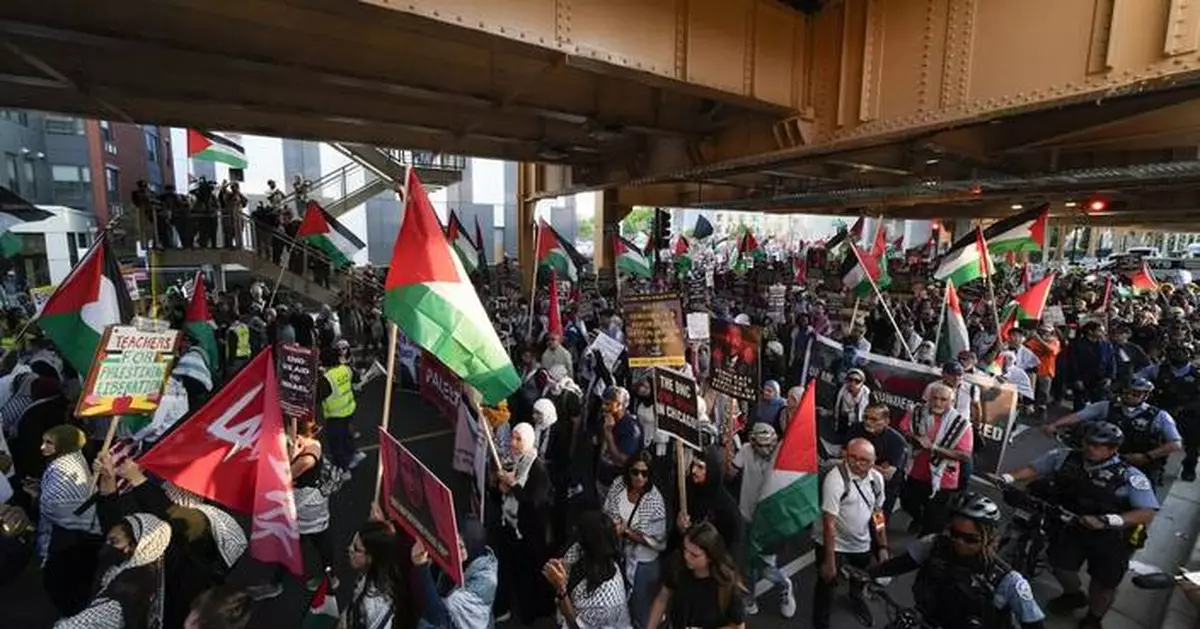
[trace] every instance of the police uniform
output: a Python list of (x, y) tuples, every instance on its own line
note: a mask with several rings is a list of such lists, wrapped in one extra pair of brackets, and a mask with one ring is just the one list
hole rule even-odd
[[(1125, 437), (1119, 450), (1120, 454), (1146, 453), (1166, 443), (1182, 441), (1174, 420), (1168, 412), (1143, 402), (1131, 409), (1119, 403), (1114, 404), (1106, 400), (1093, 403), (1078, 412), (1076, 416), (1085, 421), (1106, 421), (1120, 427)], [(1149, 478), (1158, 480), (1167, 459), (1161, 458), (1150, 462), (1140, 468)]]
[[(1039, 477), (1051, 480), (1051, 501), (1074, 514), (1101, 516), (1143, 509), (1158, 510), (1159, 504), (1149, 479), (1143, 472), (1115, 457), (1099, 463), (1088, 463), (1079, 450), (1056, 449), (1041, 456), (1032, 464)], [(1075, 573), (1086, 560), (1091, 581), (1107, 588), (1117, 588), (1128, 569), (1129, 560), (1135, 549), (1137, 530), (1131, 527), (1093, 530), (1077, 524), (1058, 529), (1048, 549), (1048, 558), (1053, 568)]]
[(1150, 365), (1142, 372), (1143, 376), (1152, 381), (1155, 386), (1152, 398), (1157, 405), (1169, 412), (1176, 421), (1177, 429), (1184, 441), (1185, 457), (1182, 463), (1182, 471), (1195, 470), (1200, 453), (1200, 426), (1196, 425), (1197, 420), (1193, 415), (1200, 403), (1200, 372), (1189, 363), (1177, 368), (1165, 363), (1161, 365)]
[(1000, 560), (993, 560), (983, 567), (967, 564), (956, 556), (952, 541), (942, 535), (932, 535), (917, 540), (907, 547), (906, 552), (920, 566), (913, 585), (914, 604), (928, 620), (942, 627), (978, 627), (982, 629), (1010, 629), (1014, 623), (1034, 623), (1044, 620), (1044, 615), (1035, 600), (1029, 584), (1025, 578)]

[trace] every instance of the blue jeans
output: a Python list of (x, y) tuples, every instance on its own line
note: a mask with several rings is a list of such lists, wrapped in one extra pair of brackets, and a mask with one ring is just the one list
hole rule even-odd
[(662, 559), (660, 557), (651, 562), (639, 562), (634, 575), (633, 590), (629, 602), (630, 614), (633, 626), (638, 629), (646, 628), (652, 604), (659, 591)]
[(347, 469), (356, 452), (355, 444), (352, 429), (353, 415), (343, 418), (327, 418), (325, 422), (326, 443), (329, 451), (329, 459), (336, 466)]

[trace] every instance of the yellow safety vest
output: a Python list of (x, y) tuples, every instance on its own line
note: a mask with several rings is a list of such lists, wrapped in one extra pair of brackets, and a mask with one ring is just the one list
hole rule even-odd
[(0, 338), (0, 350), (8, 351), (16, 348), (16, 337), (12, 336), (5, 336)]
[(343, 418), (351, 416), (356, 411), (356, 403), (352, 386), (352, 372), (349, 366), (340, 365), (326, 370), (325, 376), (331, 386), (331, 394), (323, 400), (322, 405), (323, 414), (326, 419), (333, 418)]
[(248, 326), (241, 324), (233, 326), (233, 330), (237, 338), (237, 343), (235, 353), (235, 358), (241, 359), (250, 357), (251, 353), (249, 330)]

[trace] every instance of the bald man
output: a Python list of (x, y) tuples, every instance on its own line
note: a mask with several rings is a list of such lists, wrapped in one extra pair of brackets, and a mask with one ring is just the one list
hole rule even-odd
[[(890, 558), (882, 509), (885, 501), (885, 479), (875, 466), (876, 452), (871, 442), (863, 438), (857, 438), (848, 442), (844, 449), (842, 462), (823, 477), (821, 489), (822, 516), (814, 528), (815, 555), (820, 562), (818, 579), (814, 589), (813, 628), (826, 629), (830, 626), (831, 605), (838, 569), (844, 563), (863, 569), (871, 563), (873, 541), (880, 561)], [(873, 617), (862, 596), (862, 586), (852, 586), (850, 594), (852, 609), (864, 627), (873, 625)]]

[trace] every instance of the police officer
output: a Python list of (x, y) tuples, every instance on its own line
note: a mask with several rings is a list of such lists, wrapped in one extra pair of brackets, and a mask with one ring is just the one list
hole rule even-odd
[(325, 367), (323, 377), (319, 379), (317, 396), (321, 403), (321, 408), (325, 423), (325, 430), (331, 463), (344, 469), (353, 469), (366, 456), (356, 450), (353, 428), (353, 423), (356, 406), (354, 386), (359, 380), (358, 374), (349, 366), (350, 356), (349, 352), (322, 352), (322, 362)]
[(253, 353), (252, 349), (250, 329), (246, 322), (247, 315), (242, 316), (230, 325), (226, 334), (226, 379), (230, 378), (239, 371), (249, 360)]
[(1037, 603), (1027, 580), (996, 556), (997, 529), (1001, 521), (1001, 510), (990, 498), (966, 492), (956, 500), (947, 528), (941, 534), (926, 536), (911, 543), (903, 553), (871, 569), (868, 573), (871, 577), (894, 576), (917, 570), (913, 591), (915, 604), (925, 620), (936, 626), (952, 628), (1007, 629), (1018, 626), (1022, 629), (1043, 629), (1045, 616)]
[(1151, 364), (1137, 374), (1155, 384), (1152, 399), (1155, 405), (1165, 410), (1176, 420), (1177, 428), (1183, 439), (1185, 455), (1181, 469), (1180, 479), (1189, 482), (1195, 480), (1198, 455), (1200, 451), (1200, 430), (1198, 430), (1196, 412), (1200, 406), (1200, 372), (1191, 364), (1193, 348), (1185, 344), (1172, 344), (1166, 348), (1164, 364)]
[[(1081, 450), (1055, 449), (1038, 458), (1033, 464), (1001, 476), (999, 480), (1004, 483), (1042, 478), (1050, 480), (1049, 501), (1079, 516), (1079, 520), (1056, 531), (1049, 546), (1048, 557), (1056, 578), (1062, 586), (1063, 594), (1048, 602), (1048, 610), (1055, 615), (1068, 615), (1078, 608), (1088, 607), (1087, 613), (1078, 625), (1082, 629), (1100, 629), (1102, 618), (1111, 606), (1118, 586), (1126, 573), (1131, 555), (1142, 544), (1146, 530), (1159, 506), (1150, 481), (1142, 471), (1126, 462), (1117, 454), (1124, 440), (1122, 429), (1111, 422), (1097, 421), (1088, 425)], [(1089, 591), (1084, 595), (1078, 572), (1084, 562), (1088, 563)]]
[(1144, 472), (1152, 481), (1160, 482), (1165, 461), (1172, 453), (1181, 449), (1182, 440), (1174, 420), (1169, 413), (1146, 403), (1146, 399), (1154, 389), (1154, 384), (1143, 378), (1135, 378), (1119, 394), (1117, 404), (1106, 400), (1092, 403), (1080, 410), (1044, 426), (1051, 435), (1058, 429), (1082, 422), (1106, 422), (1120, 427), (1125, 438), (1119, 451), (1122, 459)]

